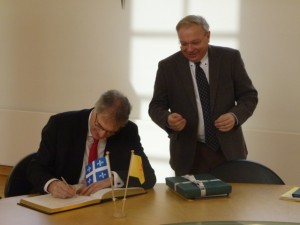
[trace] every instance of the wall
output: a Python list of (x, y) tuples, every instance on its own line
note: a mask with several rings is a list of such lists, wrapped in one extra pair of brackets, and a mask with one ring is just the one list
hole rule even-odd
[(144, 147), (159, 176), (159, 181), (163, 182), (165, 176), (172, 175), (168, 162), (168, 136), (150, 120), (147, 114), (147, 108), (151, 95), (158, 61), (179, 49), (175, 28), (176, 22), (186, 14), (201, 14), (207, 18), (211, 26), (212, 35), (211, 44), (231, 46), (240, 50), (250, 75), (259, 92), (259, 104), (255, 113), (244, 125), (245, 136), (249, 150), (249, 158), (265, 164), (273, 169), (288, 183), (299, 183), (299, 179), (295, 171), (299, 171), (300, 123), (298, 116), (300, 110), (298, 86), (299, 82), (298, 61), (300, 30), (298, 23), (300, 19), (299, 9), (300, 1), (294, 0), (229, 0), (225, 2), (214, 0), (127, 0), (125, 10), (121, 10), (121, 0), (55, 0), (51, 1), (31, 0), (0, 0), (0, 164), (13, 165), (21, 158), (38, 147), (41, 130), (51, 114), (68, 110), (91, 107), (102, 92), (113, 88), (118, 89), (127, 94), (133, 104), (132, 119), (138, 123)]

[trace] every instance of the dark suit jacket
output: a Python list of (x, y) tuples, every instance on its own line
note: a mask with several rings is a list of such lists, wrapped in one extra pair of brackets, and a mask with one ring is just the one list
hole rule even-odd
[[(67, 182), (71, 184), (77, 184), (81, 173), (88, 131), (88, 121), (89, 115), (92, 109), (86, 110), (67, 112), (58, 114), (50, 117), (49, 121), (43, 129), (41, 141), (37, 156), (31, 162), (28, 169), (28, 177), (37, 192), (43, 193), (43, 189), (46, 182), (51, 179), (64, 177)], [(129, 186), (141, 186), (145, 188), (152, 188), (156, 182), (156, 176), (144, 152), (141, 144), (137, 125), (130, 120), (118, 133), (108, 138), (105, 150), (110, 152), (109, 157), (110, 158), (111, 170), (116, 172), (126, 183), (131, 153), (131, 150), (135, 150), (135, 154), (142, 156), (145, 178), (145, 183), (141, 185), (137, 178), (129, 178)]]
[[(149, 114), (153, 121), (166, 131), (169, 135), (170, 141), (170, 165), (178, 175), (185, 174), (189, 171), (192, 164), (195, 153), (197, 140), (197, 129), (199, 121), (196, 102), (195, 94), (188, 60), (183, 55), (180, 51), (159, 62), (154, 88), (153, 97), (149, 105)], [(247, 150), (244, 139), (241, 126), (253, 113), (258, 102), (257, 93), (246, 71), (241, 57), (239, 51), (223, 47), (209, 46), (208, 52), (209, 60), (210, 92), (212, 116), (213, 120), (217, 119), (220, 115), (229, 112), (233, 112), (238, 118), (239, 125), (235, 127), (229, 132), (217, 132), (217, 136), (222, 150), (227, 160), (240, 159), (246, 158), (247, 154)], [(187, 119), (187, 126), (180, 132), (175, 132), (167, 128), (167, 117), (172, 111), (180, 114)]]

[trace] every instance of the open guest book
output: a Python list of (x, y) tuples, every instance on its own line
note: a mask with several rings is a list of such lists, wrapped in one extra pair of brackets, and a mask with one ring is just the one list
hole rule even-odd
[[(66, 199), (54, 198), (51, 194), (41, 195), (30, 197), (26, 197), (22, 198), (18, 204), (47, 214), (51, 214), (65, 211), (70, 210), (101, 203), (106, 200), (112, 200), (112, 192), (111, 188), (105, 188), (89, 196), (77, 195), (71, 198)], [(144, 188), (138, 187), (130, 187), (132, 188), (127, 188), (126, 197), (143, 194), (147, 193)], [(117, 198), (124, 197), (125, 192), (125, 188), (114, 188), (114, 196)]]

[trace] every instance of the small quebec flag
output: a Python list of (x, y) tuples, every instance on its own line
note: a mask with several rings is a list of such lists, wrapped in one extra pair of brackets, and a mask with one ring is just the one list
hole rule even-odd
[(95, 160), (91, 163), (86, 166), (86, 182), (87, 186), (91, 185), (92, 183), (106, 179), (110, 177), (111, 177), (111, 173), (110, 168), (108, 162), (107, 156), (103, 156), (105, 157), (101, 157)]

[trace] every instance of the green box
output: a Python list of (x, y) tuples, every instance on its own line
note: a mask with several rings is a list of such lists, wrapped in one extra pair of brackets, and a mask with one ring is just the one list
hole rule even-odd
[(185, 198), (190, 199), (197, 199), (209, 197), (225, 196), (229, 196), (232, 190), (231, 184), (226, 183), (210, 174), (199, 174), (194, 176), (188, 175), (190, 180), (183, 176), (169, 177), (165, 178), (166, 182), (166, 185)]

